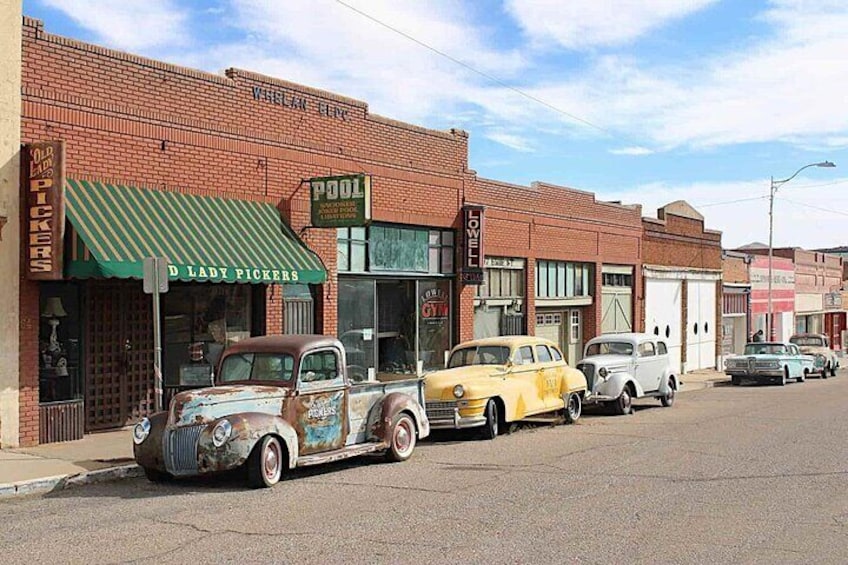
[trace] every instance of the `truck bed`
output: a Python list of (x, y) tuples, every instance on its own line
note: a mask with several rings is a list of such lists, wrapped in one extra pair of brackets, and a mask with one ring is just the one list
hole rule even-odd
[(412, 378), (387, 382), (371, 381), (352, 383), (349, 390), (349, 434), (346, 440), (346, 445), (361, 443), (368, 441), (368, 417), (373, 407), (387, 395), (396, 392), (406, 394), (415, 399), (424, 407), (424, 400), (423, 379), (413, 375)]

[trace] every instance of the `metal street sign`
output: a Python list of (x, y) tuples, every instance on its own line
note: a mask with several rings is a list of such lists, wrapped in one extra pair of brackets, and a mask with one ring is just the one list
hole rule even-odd
[(167, 293), (169, 289), (168, 266), (169, 262), (167, 258), (148, 257), (143, 260), (143, 290), (145, 294), (153, 294), (155, 289), (158, 287), (158, 293)]

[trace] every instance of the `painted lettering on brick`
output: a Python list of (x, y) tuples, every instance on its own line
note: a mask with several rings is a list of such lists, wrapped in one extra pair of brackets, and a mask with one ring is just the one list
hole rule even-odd
[(254, 85), (252, 88), (253, 99), (257, 101), (262, 101), (283, 107), (306, 112), (311, 109), (319, 115), (345, 121), (349, 118), (348, 110), (340, 106), (320, 101), (316, 105), (310, 104), (308, 100), (300, 95), (283, 90), (273, 90)]

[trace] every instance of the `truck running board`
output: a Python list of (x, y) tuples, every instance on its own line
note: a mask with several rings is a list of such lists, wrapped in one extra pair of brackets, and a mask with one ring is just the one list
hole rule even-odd
[(343, 448), (336, 450), (303, 456), (298, 458), (296, 466), (301, 467), (327, 463), (347, 459), (353, 457), (386, 450), (389, 446), (384, 442), (372, 442)]

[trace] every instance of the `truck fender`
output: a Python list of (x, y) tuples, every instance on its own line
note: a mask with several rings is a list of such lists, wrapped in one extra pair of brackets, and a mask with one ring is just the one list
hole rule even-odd
[(429, 436), (429, 421), (423, 408), (416, 400), (407, 394), (399, 392), (394, 392), (386, 395), (372, 407), (368, 417), (368, 424), (367, 428), (370, 439), (375, 439), (388, 442), (392, 432), (390, 428), (395, 417), (400, 412), (407, 411), (412, 415), (418, 434), (419, 440)]
[[(249, 457), (254, 447), (265, 435), (272, 434), (278, 436), (283, 442), (288, 454), (288, 469), (295, 468), (299, 453), (297, 432), (282, 417), (269, 414), (248, 412), (227, 416), (209, 423), (201, 433), (198, 439), (198, 468), (201, 473), (234, 469), (244, 464)], [(212, 441), (212, 432), (218, 422), (226, 418), (232, 425), (230, 440), (220, 447), (215, 447)]]
[(167, 410), (151, 415), (149, 419), (151, 427), (147, 438), (139, 446), (133, 442), (133, 450), (135, 459), (138, 465), (145, 468), (154, 469), (163, 472), (166, 470), (162, 449), (162, 437), (167, 426), (168, 414)]
[(628, 372), (617, 372), (609, 375), (607, 379), (608, 383), (611, 383), (611, 389), (606, 389), (616, 391), (615, 394), (611, 394), (611, 396), (616, 396), (620, 395), (626, 383), (631, 382), (635, 391), (635, 397), (640, 397), (644, 396), (645, 392), (636, 380), (633, 375)]

